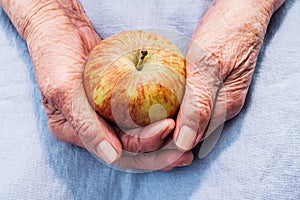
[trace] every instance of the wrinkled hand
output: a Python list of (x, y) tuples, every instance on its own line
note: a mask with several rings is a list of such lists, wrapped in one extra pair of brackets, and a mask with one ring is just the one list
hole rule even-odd
[(221, 124), (225, 121), (237, 115), (240, 111), (244, 103), (247, 92), (250, 84), (257, 59), (271, 15), (285, 0), (250, 1), (246, 0), (218, 0), (215, 4), (204, 16), (194, 34), (188, 48), (186, 56), (187, 64), (187, 75), (185, 95), (177, 118), (174, 136), (175, 143), (178, 148), (182, 150), (189, 150), (195, 146)]
[[(18, 29), (21, 34), (26, 40), (34, 67), (35, 71), (36, 80), (40, 89), (43, 103), (48, 120), (49, 128), (56, 138), (62, 141), (84, 147), (99, 158), (110, 164), (114, 162), (122, 168), (140, 169), (149, 170), (169, 170), (176, 166), (189, 164), (192, 160), (193, 156), (191, 152), (183, 153), (177, 150), (174, 145), (157, 151), (165, 143), (165, 139), (174, 128), (175, 124), (172, 119), (166, 119), (152, 124), (146, 127), (131, 130), (125, 133), (116, 127), (111, 126), (97, 114), (89, 103), (86, 96), (82, 81), (84, 67), (87, 56), (92, 49), (100, 40), (100, 38), (85, 15), (79, 3), (75, 1), (59, 1), (61, 0), (41, 1), (48, 3), (42, 6), (36, 0), (32, 0), (34, 6), (30, 9), (33, 14), (27, 17), (29, 21), (23, 23), (23, 17), (15, 17), (18, 11), (12, 12), (7, 3), (4, 7), (17, 28), (19, 23), (26, 25)], [(136, 152), (138, 154), (122, 155), (122, 149), (132, 152)], [(28, 0), (25, 2), (32, 2)]]

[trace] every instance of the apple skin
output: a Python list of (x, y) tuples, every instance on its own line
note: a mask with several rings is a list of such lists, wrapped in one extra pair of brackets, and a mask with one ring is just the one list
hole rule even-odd
[(84, 85), (88, 99), (99, 115), (120, 127), (129, 128), (133, 128), (147, 125), (151, 123), (165, 118), (172, 117), (177, 113), (184, 93), (185, 85), (185, 59), (177, 47), (163, 36), (153, 33), (140, 30), (132, 30), (119, 33), (103, 40), (92, 50), (87, 60), (84, 72)]

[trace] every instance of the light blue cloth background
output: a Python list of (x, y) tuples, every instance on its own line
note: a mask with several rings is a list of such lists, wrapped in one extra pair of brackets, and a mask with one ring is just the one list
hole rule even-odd
[[(184, 168), (178, 168), (170, 172), (155, 172), (140, 174), (133, 174), (117, 171), (100, 163), (85, 150), (59, 142), (49, 132), (38, 89), (34, 78), (33, 69), (26, 45), (18, 34), (0, 7), (0, 92), (0, 199), (116, 199), (120, 200), (131, 199), (240, 199), (300, 199), (300, 65), (300, 0), (287, 2), (276, 14), (271, 21), (259, 59), (251, 87), (244, 108), (238, 117), (226, 123), (221, 138), (211, 153), (204, 159), (196, 159), (192, 165)], [(187, 38), (191, 36), (202, 14), (210, 5), (210, 1), (192, 0), (141, 1), (135, 0), (129, 1), (95, 1), (81, 0), (83, 6), (100, 35), (104, 38), (124, 30), (151, 27), (165, 28), (183, 33)]]

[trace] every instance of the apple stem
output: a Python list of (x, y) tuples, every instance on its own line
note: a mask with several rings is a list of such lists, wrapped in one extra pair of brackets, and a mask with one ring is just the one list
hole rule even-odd
[(148, 54), (148, 51), (146, 50), (140, 50), (138, 54), (138, 58), (137, 59), (138, 61), (136, 65), (136, 69), (139, 71), (140, 71), (142, 70), (144, 66), (143, 66), (145, 59), (145, 58)]

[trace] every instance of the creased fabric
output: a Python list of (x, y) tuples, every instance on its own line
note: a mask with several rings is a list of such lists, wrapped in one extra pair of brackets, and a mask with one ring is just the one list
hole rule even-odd
[[(33, 72), (33, 68), (26, 44), (20, 37), (2, 9), (0, 7), (0, 92), (0, 199), (101, 199), (105, 200), (116, 199), (120, 200), (133, 199), (231, 199), (300, 199), (300, 89), (300, 27), (300, 1), (289, 1), (273, 16), (259, 58), (257, 66), (244, 108), (238, 116), (226, 123), (221, 138), (211, 153), (203, 159), (196, 158), (192, 165), (184, 168), (178, 168), (170, 172), (153, 172), (141, 174), (133, 174), (117, 171), (102, 164), (86, 151), (77, 147), (59, 142), (50, 133), (47, 126), (47, 120), (41, 103), (41, 99)], [(80, 0), (89, 18), (102, 38), (129, 29), (155, 29), (166, 33), (175, 32), (179, 34), (174, 39), (183, 51), (197, 24), (203, 14), (212, 2), (199, 0), (195, 1), (168, 0), (164, 1), (115, 1), (96, 1)]]

